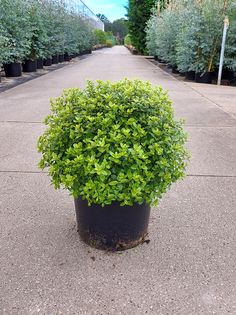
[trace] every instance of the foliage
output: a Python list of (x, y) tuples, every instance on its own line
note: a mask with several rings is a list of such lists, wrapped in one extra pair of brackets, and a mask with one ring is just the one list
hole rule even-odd
[(188, 2), (184, 8), (182, 8), (182, 19), (177, 36), (176, 41), (176, 58), (178, 69), (182, 72), (195, 71), (199, 69), (197, 69), (198, 61), (198, 50), (199, 46), (198, 38), (197, 34), (200, 34), (201, 30), (201, 13), (198, 6), (194, 3)]
[(100, 30), (96, 30), (94, 31), (96, 40), (96, 44), (106, 44), (106, 39), (107, 41), (106, 34), (104, 31)]
[[(181, 0), (177, 1), (173, 1), (166, 9), (161, 11), (159, 17), (154, 11), (147, 24), (146, 33), (147, 33), (146, 40), (147, 48), (149, 53), (159, 57), (173, 66), (177, 65), (179, 70), (183, 72), (190, 71), (194, 71), (202, 73), (214, 71), (218, 65), (222, 37), (223, 21), (225, 15), (230, 14), (232, 0), (206, 0), (202, 1), (198, 0)], [(232, 55), (229, 59), (235, 58), (233, 46), (233, 30), (231, 40), (232, 38), (231, 51)], [(230, 56), (230, 47), (228, 50)]]
[(106, 45), (108, 48), (112, 48), (113, 46), (113, 42), (110, 40), (106, 40)]
[(160, 54), (160, 52), (158, 44), (158, 34), (157, 30), (161, 29), (161, 27), (160, 25), (162, 20), (156, 15), (156, 11), (155, 13), (154, 11), (150, 19), (148, 20), (147, 25), (145, 30), (146, 32), (146, 46), (147, 50), (150, 55), (156, 56)]
[(79, 14), (74, 11), (67, 8), (64, 1), (48, 0), (41, 1), (35, 0), (0, 0), (0, 41), (1, 45), (0, 56), (0, 61), (7, 63), (14, 62), (20, 62), (26, 59), (47, 58), (53, 55), (66, 53), (79, 53), (91, 48), (93, 46), (94, 38), (93, 31), (87, 22), (81, 18)]
[(98, 45), (105, 45), (109, 47), (113, 47), (116, 43), (116, 39), (112, 33), (110, 32), (105, 32), (101, 30), (96, 30), (94, 31), (95, 37), (95, 44)]
[(109, 20), (105, 15), (101, 14), (97, 14), (97, 15), (101, 20), (104, 24), (105, 28), (105, 32), (111, 32), (117, 39), (120, 43), (123, 43), (124, 41), (125, 36), (128, 34), (128, 28), (127, 21), (125, 18), (121, 18), (113, 21), (114, 22), (109, 21)]
[(107, 24), (112, 23), (110, 21), (104, 14), (98, 13), (97, 16), (104, 24)]
[(25, 59), (29, 59), (34, 60), (38, 58), (42, 58), (46, 57), (44, 53), (45, 46), (48, 41), (45, 25), (44, 26), (42, 15), (41, 8), (38, 4), (37, 0), (32, 0), (32, 2), (28, 3), (28, 6), (26, 6), (27, 10), (27, 14), (29, 18), (28, 20), (28, 24), (27, 28), (28, 32), (30, 35), (29, 42), (30, 40), (30, 49), (28, 54)]
[(127, 35), (126, 36), (124, 40), (125, 45), (131, 46), (132, 44), (131, 38), (129, 34)]
[(115, 20), (112, 24), (111, 22), (111, 30), (113, 34), (119, 41), (119, 42), (123, 43), (124, 41), (125, 36), (128, 34), (128, 29), (127, 20), (123, 18)]
[(235, 72), (236, 75), (236, 6), (232, 7), (231, 11), (230, 9), (229, 19), (230, 25), (229, 25), (227, 42), (225, 56), (225, 64), (227, 68)]
[(182, 123), (174, 119), (173, 110), (167, 93), (160, 87), (154, 87), (148, 82), (125, 79), (114, 84), (107, 81), (97, 81), (97, 84), (89, 81), (85, 90), (77, 88), (65, 90), (62, 96), (51, 101), (51, 115), (46, 118), (45, 122), (48, 128), (39, 139), (38, 148), (43, 155), (39, 165), (42, 169), (49, 167), (49, 173), (56, 189), (62, 186), (69, 190), (73, 196), (85, 199), (92, 203), (103, 205), (117, 201), (124, 205), (131, 205), (135, 203), (151, 202), (155, 204), (172, 183), (183, 177), (186, 165), (186, 159), (188, 155), (184, 147), (186, 135), (182, 128)]
[(152, 9), (156, 3), (156, 1), (154, 0), (142, 0), (138, 1), (134, 0), (129, 0), (128, 7), (127, 6), (128, 15), (127, 13), (128, 18), (128, 22), (129, 32), (131, 39), (132, 42), (135, 48), (141, 53), (145, 53), (146, 49), (145, 50), (146, 35), (145, 30), (146, 24), (149, 19), (151, 15)]
[(2, 25), (0, 25), (0, 48), (1, 46), (0, 53), (0, 64), (7, 61), (9, 58), (9, 47), (10, 41), (9, 34), (5, 31), (7, 30), (2, 29)]
[(21, 0), (14, 0), (14, 2), (11, 0), (0, 0), (0, 31), (1, 31), (0, 35), (2, 39), (8, 45), (8, 50), (3, 53), (2, 59), (6, 62), (21, 62), (24, 58), (30, 51), (30, 36), (31, 34), (26, 31), (28, 23), (28, 17), (25, 13)]

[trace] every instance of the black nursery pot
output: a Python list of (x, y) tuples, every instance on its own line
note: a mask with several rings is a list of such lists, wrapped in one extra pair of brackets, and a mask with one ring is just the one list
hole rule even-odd
[(23, 63), (22, 64), (23, 72), (36, 72), (37, 68), (37, 61), (35, 60), (27, 60)]
[(59, 56), (58, 55), (54, 55), (53, 57), (52, 55), (52, 64), (58, 64), (59, 60)]
[(195, 81), (198, 83), (200, 83), (211, 84), (212, 82), (213, 77), (214, 73), (212, 72), (204, 72), (206, 73), (201, 74), (203, 73), (196, 73), (195, 77)]
[(194, 81), (195, 79), (195, 74), (196, 76), (195, 71), (187, 71), (185, 74), (185, 76), (187, 80), (191, 80)]
[(20, 63), (8, 63), (3, 65), (6, 77), (18, 77), (22, 76), (22, 67)]
[(60, 54), (58, 57), (59, 64), (60, 63), (61, 63), (65, 61), (64, 58), (64, 54)]
[(51, 58), (47, 58), (43, 60), (43, 65), (46, 66), (51, 66), (52, 64), (52, 59)]
[(141, 205), (137, 204), (130, 206), (122, 206), (117, 202), (105, 206), (95, 205), (88, 206), (88, 202), (79, 198), (75, 199), (75, 204), (77, 223), (78, 231), (81, 238), (84, 242), (95, 248), (114, 251), (132, 248), (144, 242), (147, 233), (150, 214), (150, 205), (145, 203)]
[(43, 69), (43, 60), (44, 59), (41, 58), (37, 59), (37, 69)]
[(172, 69), (172, 73), (176, 74), (180, 74), (179, 73), (177, 66), (173, 66)]
[(71, 56), (67, 53), (65, 54), (64, 55), (64, 61), (68, 61), (68, 63), (71, 59)]

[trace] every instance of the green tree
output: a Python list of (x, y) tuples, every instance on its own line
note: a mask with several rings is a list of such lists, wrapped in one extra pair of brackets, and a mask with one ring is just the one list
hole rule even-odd
[(124, 18), (120, 18), (122, 19), (118, 19), (114, 21), (113, 20), (112, 27), (112, 33), (118, 38), (120, 42), (124, 42), (124, 39), (126, 35), (127, 35), (129, 31), (128, 29), (127, 20)]
[(226, 45), (225, 60), (225, 66), (229, 69), (235, 72), (236, 75), (236, 38), (235, 33), (236, 35), (236, 6), (232, 5), (232, 7), (229, 16), (229, 21), (230, 23), (228, 33), (227, 41)]
[(129, 35), (130, 33), (132, 43), (137, 50), (141, 53), (145, 53), (146, 49), (146, 31), (145, 33), (146, 24), (148, 21), (151, 15), (152, 11), (152, 9), (156, 3), (156, 0), (129, 0), (128, 6), (127, 9), (128, 13), (127, 14), (128, 19)]

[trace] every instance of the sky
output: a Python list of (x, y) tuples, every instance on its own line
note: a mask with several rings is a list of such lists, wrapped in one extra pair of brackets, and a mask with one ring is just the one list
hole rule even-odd
[(112, 21), (119, 18), (124, 17), (126, 13), (126, 9), (123, 7), (126, 6), (128, 1), (126, 0), (83, 0), (86, 5), (96, 14), (100, 13), (105, 15), (110, 21)]

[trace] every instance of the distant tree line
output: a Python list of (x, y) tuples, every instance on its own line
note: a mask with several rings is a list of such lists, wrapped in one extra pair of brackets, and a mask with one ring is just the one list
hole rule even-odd
[(103, 22), (105, 26), (105, 32), (110, 32), (116, 37), (118, 42), (123, 44), (125, 36), (127, 35), (129, 31), (128, 28), (128, 24), (126, 19), (124, 18), (122, 18), (115, 20), (112, 22), (104, 15), (102, 14), (97, 14), (97, 15)]

